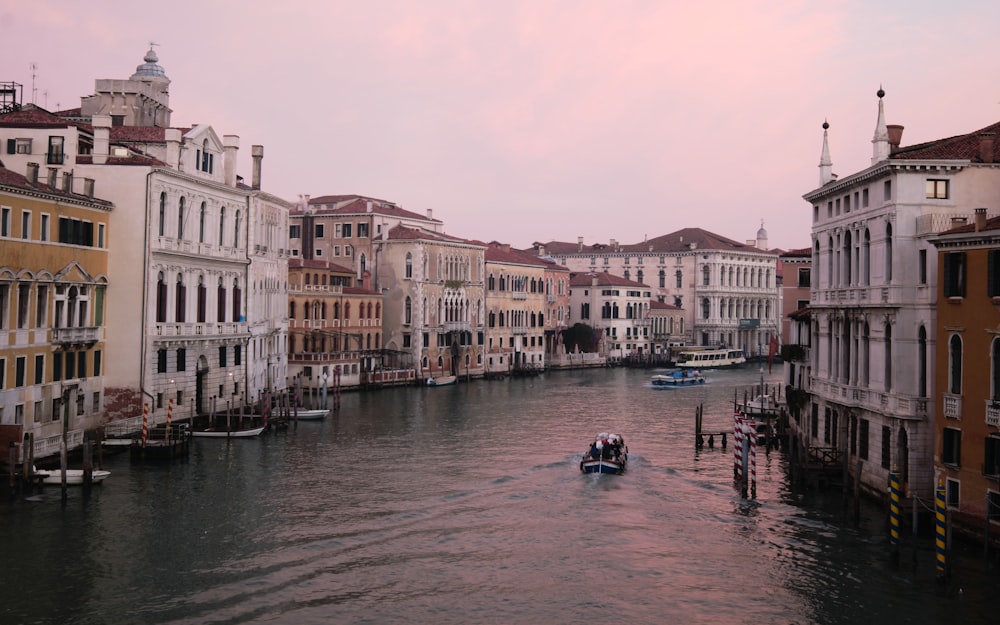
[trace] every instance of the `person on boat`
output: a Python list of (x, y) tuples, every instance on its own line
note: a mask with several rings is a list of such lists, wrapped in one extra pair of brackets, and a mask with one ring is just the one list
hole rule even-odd
[(595, 441), (591, 443), (589, 454), (591, 458), (595, 459), (600, 458), (601, 452), (598, 446), (598, 441)]

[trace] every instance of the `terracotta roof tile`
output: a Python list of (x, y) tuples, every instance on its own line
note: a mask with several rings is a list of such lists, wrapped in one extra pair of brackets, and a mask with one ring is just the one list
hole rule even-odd
[(605, 272), (588, 272), (584, 273), (571, 273), (570, 282), (570, 287), (581, 287), (593, 285), (593, 279), (597, 277), (597, 286), (613, 286), (639, 288), (643, 288), (647, 289), (652, 287), (647, 285)]
[(753, 246), (745, 244), (699, 228), (686, 228), (635, 244), (618, 243), (613, 247), (608, 243), (598, 243), (582, 246), (578, 243), (554, 241), (534, 244), (544, 246), (546, 254), (557, 255), (623, 253), (643, 254), (672, 253), (699, 250), (714, 250), (755, 251), (761, 253), (775, 253), (771, 251), (759, 250)]
[(895, 160), (968, 160), (974, 162), (984, 162), (981, 156), (980, 147), (980, 135), (993, 133), (992, 158), (992, 163), (1000, 163), (1000, 121), (984, 128), (967, 134), (950, 137), (914, 145), (897, 148), (890, 155), (890, 159)]
[(51, 187), (40, 177), (37, 183), (34, 185), (29, 184), (27, 178), (23, 175), (0, 166), (0, 185), (16, 188), (23, 191), (43, 193), (54, 196), (62, 197), (104, 206), (109, 208), (113, 207), (113, 203), (109, 201), (98, 198), (90, 198), (84, 195), (73, 193), (68, 193), (56, 187)]

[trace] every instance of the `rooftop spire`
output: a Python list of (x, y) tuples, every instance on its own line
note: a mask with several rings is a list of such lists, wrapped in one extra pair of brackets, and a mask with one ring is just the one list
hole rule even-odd
[(873, 145), (873, 155), (871, 163), (873, 165), (889, 158), (890, 148), (888, 132), (884, 114), (883, 98), (885, 93), (880, 84), (877, 94), (879, 99), (878, 106), (878, 116), (874, 136), (872, 141)]
[(822, 125), (824, 131), (821, 157), (819, 165), (820, 171), (820, 187), (832, 181), (834, 178), (832, 171), (832, 163), (829, 151), (828, 138), (828, 131), (829, 125), (825, 119)]

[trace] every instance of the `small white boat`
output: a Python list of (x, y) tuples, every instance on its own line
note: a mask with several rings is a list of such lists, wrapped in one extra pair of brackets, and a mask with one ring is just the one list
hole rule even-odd
[(746, 362), (744, 353), (738, 349), (708, 349), (704, 350), (690, 350), (679, 352), (676, 367), (686, 369), (742, 367)]
[(668, 374), (661, 374), (653, 375), (650, 383), (654, 386), (690, 386), (705, 383), (705, 379), (698, 370), (678, 370)]
[(442, 386), (455, 384), (457, 380), (457, 377), (452, 375), (453, 376), (443, 376), (428, 378), (427, 383), (428, 386)]
[(331, 412), (327, 409), (311, 409), (309, 410), (302, 410), (294, 411), (290, 414), (293, 420), (308, 421), (324, 420), (329, 414)]
[(210, 428), (201, 430), (192, 430), (192, 436), (202, 438), (251, 438), (259, 436), (264, 430), (266, 426), (261, 426), (256, 428), (237, 430), (230, 430)]
[[(35, 469), (34, 474), (42, 478), (42, 483), (49, 484), (61, 485), (62, 481), (62, 471), (58, 469), (56, 470), (43, 470)], [(84, 482), (84, 471), (81, 469), (66, 469), (66, 481), (67, 485), (82, 485)], [(110, 471), (94, 469), (91, 473), (91, 477), (92, 483), (98, 483), (110, 476)]]

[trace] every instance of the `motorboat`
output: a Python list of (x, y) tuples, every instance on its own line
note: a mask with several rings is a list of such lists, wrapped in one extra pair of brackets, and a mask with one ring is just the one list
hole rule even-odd
[(651, 376), (651, 383), (655, 386), (691, 386), (700, 384), (704, 384), (706, 380), (698, 370), (677, 370), (667, 374), (659, 374)]
[(594, 473), (621, 474), (626, 468), (628, 450), (621, 435), (610, 433), (600, 433), (595, 438), (588, 450), (584, 452), (580, 462), (580, 470), (585, 473)]
[(452, 375), (448, 376), (429, 377), (426, 382), (428, 386), (442, 386), (451, 385), (455, 384), (457, 380), (457, 376)]
[[(43, 484), (62, 485), (62, 469), (50, 470), (34, 469), (34, 474), (40, 477)], [(66, 485), (82, 485), (84, 482), (84, 470), (80, 469), (66, 469)], [(95, 469), (91, 471), (91, 483), (99, 483), (110, 476), (110, 471)]]
[(192, 430), (192, 436), (199, 438), (253, 438), (258, 436), (265, 430), (266, 425), (247, 429), (236, 429), (230, 430), (218, 428), (209, 428)]

